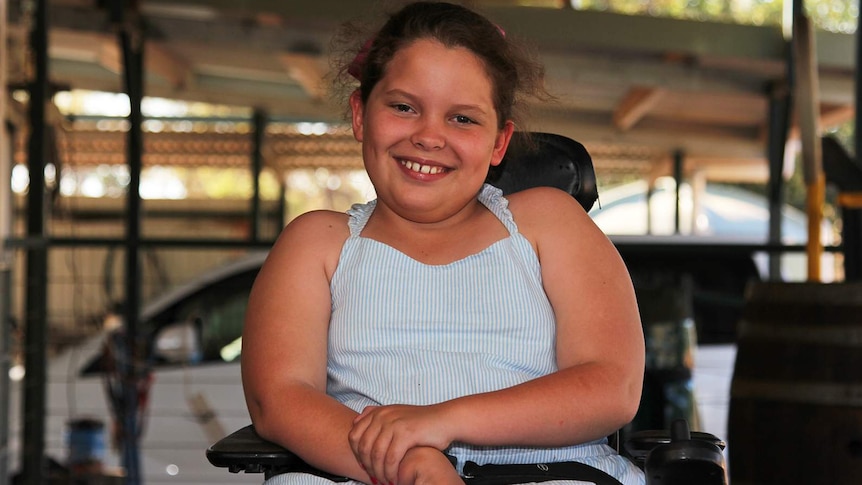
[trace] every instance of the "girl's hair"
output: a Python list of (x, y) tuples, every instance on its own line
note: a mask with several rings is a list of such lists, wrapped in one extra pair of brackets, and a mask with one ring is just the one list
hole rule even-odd
[[(529, 52), (519, 46), (499, 27), (480, 14), (466, 7), (446, 2), (419, 1), (407, 5), (391, 15), (383, 26), (369, 39), (357, 42), (363, 46), (358, 51), (353, 48), (350, 62), (344, 62), (337, 70), (337, 79), (345, 80), (347, 76), (357, 77), (362, 101), (366, 102), (372, 90), (385, 74), (388, 64), (399, 50), (419, 39), (433, 39), (448, 47), (460, 47), (468, 49), (482, 61), (492, 82), (492, 93), (500, 129), (508, 119), (521, 125), (526, 108), (522, 101), (526, 96), (545, 100), (550, 98), (543, 85), (544, 69)], [(349, 32), (352, 26), (346, 26), (344, 32)]]

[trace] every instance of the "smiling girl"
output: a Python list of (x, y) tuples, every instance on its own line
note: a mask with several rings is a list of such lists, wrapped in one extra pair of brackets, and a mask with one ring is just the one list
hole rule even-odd
[[(639, 402), (644, 364), (643, 336), (630, 278), (614, 247), (569, 194), (552, 188), (530, 189), (507, 196), (484, 182), (490, 167), (500, 164), (514, 132), (517, 102), (526, 94), (542, 93), (541, 74), (496, 25), (472, 10), (445, 2), (416, 2), (394, 13), (347, 69), (360, 83), (349, 97), (352, 127), (378, 198), (343, 213), (316, 211), (299, 217), (285, 228), (255, 282), (246, 317), (242, 361), (244, 390), (254, 426), (261, 436), (286, 446), (316, 468), (366, 484), (461, 484), (480, 465), (539, 464), (564, 471), (565, 479), (546, 483), (643, 484), (642, 472), (607, 446), (605, 437), (632, 420)], [(330, 481), (310, 474), (287, 473), (270, 478), (268, 484), (324, 484)]]

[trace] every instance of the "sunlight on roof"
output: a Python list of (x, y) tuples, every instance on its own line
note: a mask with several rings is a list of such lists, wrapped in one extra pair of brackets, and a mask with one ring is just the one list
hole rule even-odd
[(300, 133), (304, 135), (322, 135), (326, 134), (329, 130), (329, 124), (320, 122), (314, 123), (305, 122), (297, 124), (297, 128)]
[[(746, 25), (786, 25), (789, 11), (792, 4), (791, 0), (699, 0), (695, 1), (683, 0), (569, 0), (571, 7), (577, 10), (605, 11), (631, 15), (642, 15), (717, 22), (729, 22)], [(859, 9), (856, 1), (844, 0), (810, 0), (802, 3), (806, 12), (816, 26), (827, 31), (851, 34), (856, 31)]]
[[(171, 164), (145, 163), (141, 173), (139, 192), (142, 199), (249, 199), (253, 190), (251, 167), (241, 160), (232, 166), (216, 167), (195, 165), (175, 166)], [(287, 169), (283, 173), (266, 166), (260, 175), (260, 197), (265, 200), (275, 200), (281, 197), (284, 184), (299, 195), (301, 200), (291, 200), (290, 207), (303, 209), (347, 207), (365, 194), (374, 194), (362, 169), (308, 171), (304, 169)], [(254, 131), (251, 108), (182, 101), (163, 98), (147, 97), (142, 100), (143, 123), (141, 128), (144, 133), (186, 133), (247, 135)], [(59, 112), (87, 130), (101, 132), (125, 132), (129, 130), (129, 99), (126, 94), (83, 90), (57, 92), (53, 100)], [(53, 164), (46, 165), (46, 183), (59, 186), (59, 191), (64, 197), (119, 198), (126, 195), (130, 178), (128, 165), (107, 161), (94, 164), (65, 164), (59, 174)], [(267, 127), (267, 133), (296, 134), (314, 137), (337, 133), (339, 126), (320, 122), (271, 122)], [(24, 163), (13, 166), (11, 183), (14, 193), (25, 194), (29, 186), (29, 173)]]
[[(54, 97), (54, 103), (63, 115), (125, 117), (129, 115), (130, 105), (128, 96), (124, 93), (118, 93), (83, 90), (59, 91)], [(141, 104), (141, 109), (144, 116), (154, 118), (189, 117), (207, 117), (250, 116), (252, 110), (248, 108), (199, 102), (191, 102), (154, 97), (144, 97)]]

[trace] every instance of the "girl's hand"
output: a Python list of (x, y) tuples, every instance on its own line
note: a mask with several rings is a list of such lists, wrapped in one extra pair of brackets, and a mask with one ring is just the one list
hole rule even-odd
[(454, 467), (442, 452), (434, 448), (426, 447), (417, 447), (409, 450), (403, 459), (399, 468), (397, 485), (464, 485), (463, 481), (457, 473)]
[(391, 405), (389, 406), (370, 406), (354, 419), (353, 427), (348, 436), (350, 445), (357, 459), (371, 477), (384, 484), (395, 483), (399, 476), (399, 469), (406, 454), (414, 447), (423, 446), (442, 451), (450, 445), (451, 439), (447, 433), (447, 427), (439, 412), (438, 407), (429, 406)]

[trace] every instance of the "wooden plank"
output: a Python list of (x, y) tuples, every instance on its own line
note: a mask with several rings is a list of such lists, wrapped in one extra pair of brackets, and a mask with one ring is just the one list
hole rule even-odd
[(626, 131), (647, 115), (652, 108), (661, 100), (664, 95), (664, 90), (653, 87), (635, 86), (629, 90), (625, 97), (618, 105), (613, 114), (613, 121), (616, 127), (622, 131)]
[(326, 73), (326, 67), (320, 61), (319, 56), (297, 53), (282, 53), (279, 57), (281, 61), (288, 73), (305, 91), (312, 100), (318, 101), (323, 99), (326, 94), (326, 86), (324, 80)]
[(191, 63), (180, 55), (173, 49), (163, 42), (147, 41), (145, 45), (144, 61), (146, 65), (147, 70), (155, 73), (165, 79), (174, 89), (181, 90), (186, 88), (194, 79), (194, 74), (191, 68)]
[(823, 207), (825, 195), (825, 178), (823, 174), (819, 124), (820, 114), (818, 75), (814, 34), (809, 19), (803, 15), (797, 15), (794, 21), (793, 50), (796, 61), (796, 85), (795, 90), (797, 111), (802, 149), (802, 161), (804, 178), (807, 188), (807, 210), (808, 220), (807, 265), (809, 281), (819, 281), (821, 276), (820, 260), (823, 253), (821, 238), (821, 227), (823, 216)]

